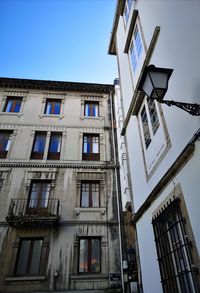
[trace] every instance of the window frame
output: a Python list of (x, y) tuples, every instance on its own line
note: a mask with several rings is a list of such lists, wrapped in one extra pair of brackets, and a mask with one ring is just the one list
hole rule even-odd
[[(40, 214), (48, 212), (49, 198), (50, 200), (51, 192), (51, 180), (31, 180), (30, 188), (29, 191), (27, 204), (26, 211), (27, 214), (35, 214), (40, 213)], [(35, 190), (35, 194), (37, 197), (36, 199), (36, 197), (32, 199), (31, 198), (33, 194), (33, 187), (34, 183), (36, 185), (40, 188)], [(44, 187), (46, 184), (45, 197), (43, 197), (44, 189)], [(33, 201), (33, 203), (30, 202)], [(36, 206), (35, 204), (36, 201)]]
[[(82, 160), (97, 161), (101, 160), (100, 159), (100, 135), (98, 134), (85, 134), (87, 133), (83, 134), (82, 152)], [(98, 143), (98, 151), (97, 153), (93, 152), (93, 148), (95, 143)], [(88, 150), (88, 146), (91, 151), (89, 152), (85, 152), (84, 150), (85, 148), (85, 144), (86, 144)], [(95, 142), (92, 140), (96, 138), (98, 138), (98, 142)], [(85, 138), (87, 138), (87, 141), (85, 141)]]
[[(101, 259), (102, 255), (101, 250), (101, 237), (81, 237), (79, 238), (78, 247), (78, 274), (97, 274), (101, 273), (102, 268), (101, 265)], [(87, 272), (84, 272), (80, 271), (80, 244), (81, 240), (86, 240), (88, 241), (87, 258), (87, 268), (88, 268)], [(99, 242), (98, 246), (99, 260), (99, 270), (97, 272), (93, 271), (92, 271), (91, 267), (92, 263), (92, 240), (98, 240)]]
[[(47, 160), (59, 160), (60, 158), (62, 143), (62, 132), (51, 132), (49, 144), (48, 149)], [(53, 137), (55, 137), (58, 136), (59, 138), (58, 142), (59, 148), (59, 152), (51, 152), (50, 149), (52, 146)]]
[[(85, 117), (89, 118), (87, 117), (95, 118), (99, 117), (99, 102), (97, 101), (93, 101), (85, 100), (84, 103), (84, 117)], [(97, 112), (96, 115), (93, 115), (93, 106), (97, 107), (97, 110), (94, 111)], [(87, 105), (89, 108), (89, 112), (88, 110), (89, 114), (87, 115), (86, 111), (87, 113), (87, 111)]]
[[(44, 238), (44, 237), (23, 237), (24, 238), (20, 238), (19, 243), (16, 260), (15, 262), (14, 271), (14, 275), (18, 277), (21, 276), (37, 276), (42, 275), (43, 263), (42, 265), (43, 256)], [(26, 261), (25, 268), (26, 266), (26, 271), (23, 275), (23, 273), (19, 273), (17, 272), (20, 261), (20, 255), (22, 247), (22, 242), (25, 241), (30, 241), (30, 245), (28, 251), (28, 257)], [(33, 261), (33, 252), (34, 242), (36, 241), (42, 241), (38, 266), (39, 266), (38, 271), (38, 273), (34, 274), (30, 273), (31, 266)]]
[[(36, 131), (34, 137), (31, 153), (30, 159), (33, 159), (40, 160), (44, 159), (45, 147), (46, 147), (47, 139), (47, 132), (41, 131)], [(36, 142), (37, 136), (44, 136), (45, 140), (44, 141), (44, 145), (43, 152), (38, 152), (34, 151), (35, 146)]]
[[(101, 207), (100, 202), (100, 182), (98, 181), (81, 181), (80, 196), (80, 207), (83, 208), (99, 208)], [(83, 200), (83, 185), (85, 184), (89, 184), (89, 190), (88, 201), (88, 205), (86, 206), (84, 206), (82, 202)], [(93, 201), (93, 185), (98, 185), (98, 191), (97, 189), (98, 195), (98, 205), (96, 206), (94, 206)]]
[[(57, 99), (47, 98), (45, 103), (44, 114), (44, 115), (48, 115), (59, 116), (61, 115), (61, 109), (62, 99)], [(56, 109), (55, 104), (58, 103), (59, 103), (59, 113), (55, 113)], [(51, 112), (49, 113), (47, 113), (48, 107), (49, 104), (51, 107)]]
[(158, 258), (158, 262), (160, 270), (161, 280), (163, 292), (167, 293), (171, 293), (173, 288), (174, 292), (185, 292), (198, 293), (198, 286), (196, 278), (196, 272), (192, 255), (191, 246), (191, 242), (188, 237), (187, 228), (187, 223), (186, 219), (183, 215), (181, 208), (181, 201), (179, 197), (171, 199), (169, 202), (162, 210), (153, 217), (152, 222), (154, 232), (155, 242)]
[[(23, 97), (13, 96), (7, 96), (5, 104), (3, 110), (4, 113), (20, 113), (21, 111), (23, 101)], [(19, 102), (20, 100), (20, 105), (18, 111), (15, 111), (15, 108), (17, 104), (17, 102)], [(6, 111), (8, 106), (9, 102), (11, 102), (11, 110), (13, 111)]]
[[(140, 25), (138, 20), (136, 20), (131, 39), (128, 51), (129, 58), (131, 66), (131, 70), (133, 75), (133, 77), (137, 77), (137, 73), (139, 68), (142, 61), (142, 58), (145, 52), (145, 49), (144, 42), (141, 30)], [(137, 34), (136, 36), (136, 32), (137, 30)]]
[(131, 8), (133, 4), (132, 5), (133, 0), (125, 0), (123, 15), (124, 20), (125, 24), (126, 26), (127, 24), (129, 19)]
[[(6, 144), (6, 146), (4, 149), (4, 145), (1, 150), (1, 144), (0, 147), (0, 159), (6, 159), (12, 142), (12, 137), (13, 131), (9, 130), (0, 130), (0, 139), (2, 135), (3, 137), (3, 134), (7, 135), (8, 137)], [(2, 138), (2, 144), (5, 143), (6, 139), (3, 140)]]

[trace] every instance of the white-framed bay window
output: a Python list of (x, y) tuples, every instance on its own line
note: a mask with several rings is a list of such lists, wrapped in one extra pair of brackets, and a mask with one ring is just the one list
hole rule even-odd
[(166, 148), (168, 144), (168, 142), (165, 122), (159, 106), (157, 102), (154, 100), (149, 99), (145, 97), (138, 114), (138, 118), (139, 126), (141, 134), (141, 140), (144, 157), (146, 168), (147, 175), (149, 175), (162, 155)]

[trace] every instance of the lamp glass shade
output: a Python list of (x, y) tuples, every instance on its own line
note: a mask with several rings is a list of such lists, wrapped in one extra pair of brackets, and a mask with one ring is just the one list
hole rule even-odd
[(168, 82), (171, 75), (173, 71), (172, 69), (162, 68), (158, 68), (153, 65), (150, 65), (145, 68), (142, 78), (138, 86), (138, 90), (142, 90), (149, 98), (152, 98), (160, 100), (163, 99), (166, 92), (168, 88)]

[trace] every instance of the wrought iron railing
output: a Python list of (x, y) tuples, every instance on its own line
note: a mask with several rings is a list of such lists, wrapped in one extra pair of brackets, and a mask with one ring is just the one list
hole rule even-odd
[(59, 199), (52, 199), (42, 198), (35, 200), (37, 199), (30, 199), (28, 200), (23, 198), (20, 198), (16, 199), (11, 199), (10, 205), (9, 207), (8, 216), (6, 217), (7, 221), (13, 221), (16, 219), (22, 219), (20, 220), (32, 218), (37, 219), (54, 218), (54, 219), (58, 218), (59, 214), (60, 204)]

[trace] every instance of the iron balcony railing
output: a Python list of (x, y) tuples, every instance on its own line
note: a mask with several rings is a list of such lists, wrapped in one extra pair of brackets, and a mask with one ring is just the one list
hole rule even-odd
[(28, 200), (23, 198), (20, 198), (16, 199), (11, 199), (10, 205), (9, 208), (8, 215), (6, 218), (7, 221), (11, 223), (14, 222), (20, 222), (47, 221), (47, 222), (52, 221), (57, 221), (59, 217), (59, 213), (60, 205), (59, 199), (49, 199), (45, 198), (35, 199), (30, 199)]

